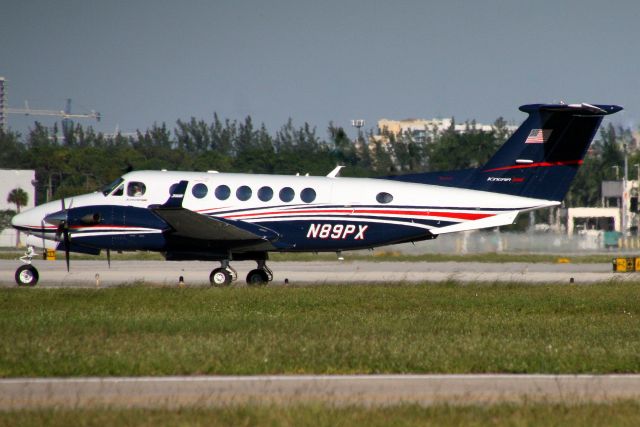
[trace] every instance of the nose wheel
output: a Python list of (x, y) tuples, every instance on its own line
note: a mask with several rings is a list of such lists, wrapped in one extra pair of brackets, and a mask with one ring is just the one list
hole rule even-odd
[(15, 277), (16, 283), (20, 286), (34, 286), (38, 283), (39, 275), (37, 269), (31, 265), (23, 265), (16, 270)]
[(32, 259), (35, 254), (34, 248), (31, 246), (29, 246), (25, 254), (20, 259), (24, 264), (17, 269), (15, 273), (15, 280), (18, 286), (34, 286), (38, 283), (39, 275), (38, 271), (31, 263)]

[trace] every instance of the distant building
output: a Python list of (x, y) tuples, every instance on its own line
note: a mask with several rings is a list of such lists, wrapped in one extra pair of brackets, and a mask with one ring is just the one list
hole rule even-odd
[[(385, 143), (389, 143), (389, 138), (384, 134), (392, 134), (396, 136), (400, 136), (406, 134), (410, 134), (413, 140), (417, 142), (426, 142), (441, 133), (451, 128), (453, 121), (452, 117), (442, 119), (410, 119), (398, 120), (380, 119), (377, 124), (378, 126), (378, 135), (374, 135), (374, 141), (379, 141)], [(494, 129), (492, 125), (477, 123), (468, 123), (455, 123), (453, 126), (454, 131), (458, 133), (463, 134), (471, 129), (475, 129), (480, 131), (489, 132)], [(505, 127), (513, 133), (518, 127), (509, 125)]]
[[(27, 196), (27, 202), (25, 206), (21, 206), (21, 211), (31, 208), (35, 206), (35, 170), (14, 170), (0, 169), (0, 210), (16, 210), (16, 205), (7, 201), (10, 192), (16, 188), (20, 188), (26, 192)], [(17, 231), (9, 226), (0, 233), (0, 247), (15, 247), (18, 241)], [(21, 232), (21, 243), (24, 244), (24, 234)]]

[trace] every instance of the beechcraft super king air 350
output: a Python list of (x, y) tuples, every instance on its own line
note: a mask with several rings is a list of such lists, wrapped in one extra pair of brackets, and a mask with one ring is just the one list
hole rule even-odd
[[(238, 277), (230, 262), (240, 260), (255, 260), (258, 267), (247, 274), (248, 284), (262, 284), (274, 279), (266, 264), (269, 252), (336, 252), (433, 239), (443, 234), (512, 224), (519, 213), (559, 205), (570, 185), (604, 116), (618, 112), (623, 108), (615, 105), (565, 104), (526, 104), (519, 109), (528, 114), (528, 118), (485, 165), (475, 169), (411, 174), (381, 178), (338, 178), (338, 168), (324, 177), (270, 175), (206, 172), (140, 171), (127, 173), (101, 191), (47, 203), (16, 215), (12, 220), (12, 226), (29, 234), (27, 243), (64, 250), (69, 269), (69, 252), (98, 254), (102, 251), (159, 251), (169, 260), (200, 260), (219, 261), (222, 265), (211, 272), (210, 280), (213, 285), (228, 285)], [(35, 285), (39, 274), (31, 262), (33, 248), (29, 247), (22, 266), (15, 273), (19, 285)]]

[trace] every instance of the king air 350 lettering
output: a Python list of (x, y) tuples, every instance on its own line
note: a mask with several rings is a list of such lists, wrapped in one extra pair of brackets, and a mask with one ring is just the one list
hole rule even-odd
[(341, 240), (351, 238), (354, 240), (364, 240), (368, 225), (340, 224), (329, 224), (327, 223), (323, 224), (310, 224), (308, 232), (306, 237), (314, 239), (328, 239)]

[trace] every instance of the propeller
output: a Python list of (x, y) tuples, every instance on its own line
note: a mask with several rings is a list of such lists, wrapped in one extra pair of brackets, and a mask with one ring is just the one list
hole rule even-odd
[(41, 221), (41, 229), (42, 247), (45, 254), (46, 256), (46, 251), (47, 251), (46, 247), (45, 230), (45, 221), (43, 218)]
[(108, 266), (110, 269), (111, 261), (110, 249), (106, 249), (107, 255)]
[(56, 235), (59, 240), (61, 236), (65, 247), (65, 259), (68, 272), (70, 269), (70, 237), (68, 219), (68, 211), (66, 207), (64, 198), (61, 199), (62, 210), (45, 216), (44, 221), (45, 221), (51, 224), (57, 225)]
[(65, 258), (67, 270), (69, 273), (70, 269), (70, 241), (68, 219), (68, 212), (66, 209), (64, 196), (61, 200), (62, 210), (65, 214), (65, 220), (61, 223), (60, 227), (62, 228), (63, 240), (65, 248)]

